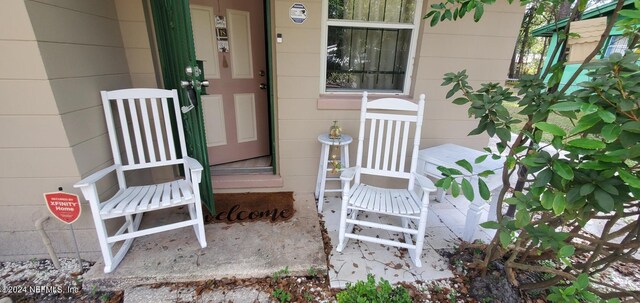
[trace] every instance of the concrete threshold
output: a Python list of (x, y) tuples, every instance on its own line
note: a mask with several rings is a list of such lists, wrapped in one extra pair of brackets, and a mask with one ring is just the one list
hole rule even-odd
[[(195, 237), (194, 229), (189, 227), (143, 237), (137, 238), (122, 262), (112, 273), (105, 274), (103, 261), (98, 261), (83, 277), (83, 288), (101, 290), (119, 290), (141, 285), (201, 281), (233, 277), (240, 278), (268, 277), (277, 271), (287, 267), (292, 275), (305, 275), (308, 269), (313, 267), (320, 273), (327, 272), (327, 265), (315, 202), (312, 194), (294, 194), (296, 212), (293, 218), (285, 222), (274, 223), (266, 222), (237, 223), (233, 224), (218, 223), (205, 225), (208, 247), (201, 249)], [(152, 213), (143, 218), (143, 227), (153, 225), (157, 222), (169, 222), (188, 215), (186, 209)]]

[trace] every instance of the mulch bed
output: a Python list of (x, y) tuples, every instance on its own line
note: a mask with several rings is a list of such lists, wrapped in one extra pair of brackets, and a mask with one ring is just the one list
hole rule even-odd
[(214, 198), (216, 213), (215, 217), (209, 214), (205, 215), (205, 224), (212, 223), (240, 223), (258, 221), (279, 222), (286, 221), (293, 217), (295, 212), (294, 203), (293, 192), (278, 192), (270, 193), (261, 192), (257, 193), (235, 193), (215, 194)]

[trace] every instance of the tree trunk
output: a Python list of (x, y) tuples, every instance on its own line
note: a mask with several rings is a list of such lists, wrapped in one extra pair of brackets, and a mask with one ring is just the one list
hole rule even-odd
[(518, 79), (523, 72), (524, 59), (529, 43), (528, 43), (530, 33), (531, 25), (534, 19), (536, 8), (536, 6), (531, 6), (525, 15), (523, 21), (521, 30), (522, 32), (522, 40), (521, 40), (519, 53), (518, 62), (516, 66), (516, 72), (515, 74)]
[(519, 78), (521, 72), (521, 68), (523, 60), (523, 53), (526, 52), (527, 48), (529, 33), (531, 26), (532, 22), (534, 19), (537, 6), (533, 6), (528, 9), (523, 17), (517, 41), (513, 51), (510, 65), (509, 70), (508, 78)]
[(545, 53), (546, 53), (549, 42), (549, 38), (548, 37), (544, 37), (546, 38), (543, 38), (543, 50), (542, 48), (540, 59), (537, 66), (536, 71), (536, 75), (538, 75), (542, 69), (545, 57)]

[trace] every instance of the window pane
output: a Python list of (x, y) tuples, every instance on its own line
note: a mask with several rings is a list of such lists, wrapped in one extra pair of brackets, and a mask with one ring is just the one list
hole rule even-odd
[(615, 53), (625, 54), (624, 53), (627, 48), (628, 44), (628, 38), (625, 36), (612, 36), (611, 38), (604, 57), (607, 58), (612, 54)]
[(326, 86), (327, 90), (380, 90), (403, 91), (405, 75), (410, 46), (411, 30), (407, 29), (372, 29), (329, 26), (328, 32), (327, 51)]
[(329, 19), (366, 21), (393, 23), (413, 23), (415, 7), (415, 0), (329, 0)]

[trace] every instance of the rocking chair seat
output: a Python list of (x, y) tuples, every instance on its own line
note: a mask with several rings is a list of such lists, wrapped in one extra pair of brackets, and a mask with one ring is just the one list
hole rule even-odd
[(352, 193), (349, 198), (349, 205), (364, 210), (372, 212), (388, 214), (389, 213), (405, 215), (419, 214), (421, 199), (417, 197), (415, 192), (404, 189), (396, 189), (380, 188), (365, 184), (357, 184), (354, 188)]
[(191, 185), (185, 179), (181, 179), (165, 183), (142, 186), (133, 186), (121, 191), (104, 203), (100, 211), (101, 218), (108, 219), (122, 216), (125, 214), (134, 214), (154, 210), (178, 206), (186, 204), (193, 203), (194, 196)]

